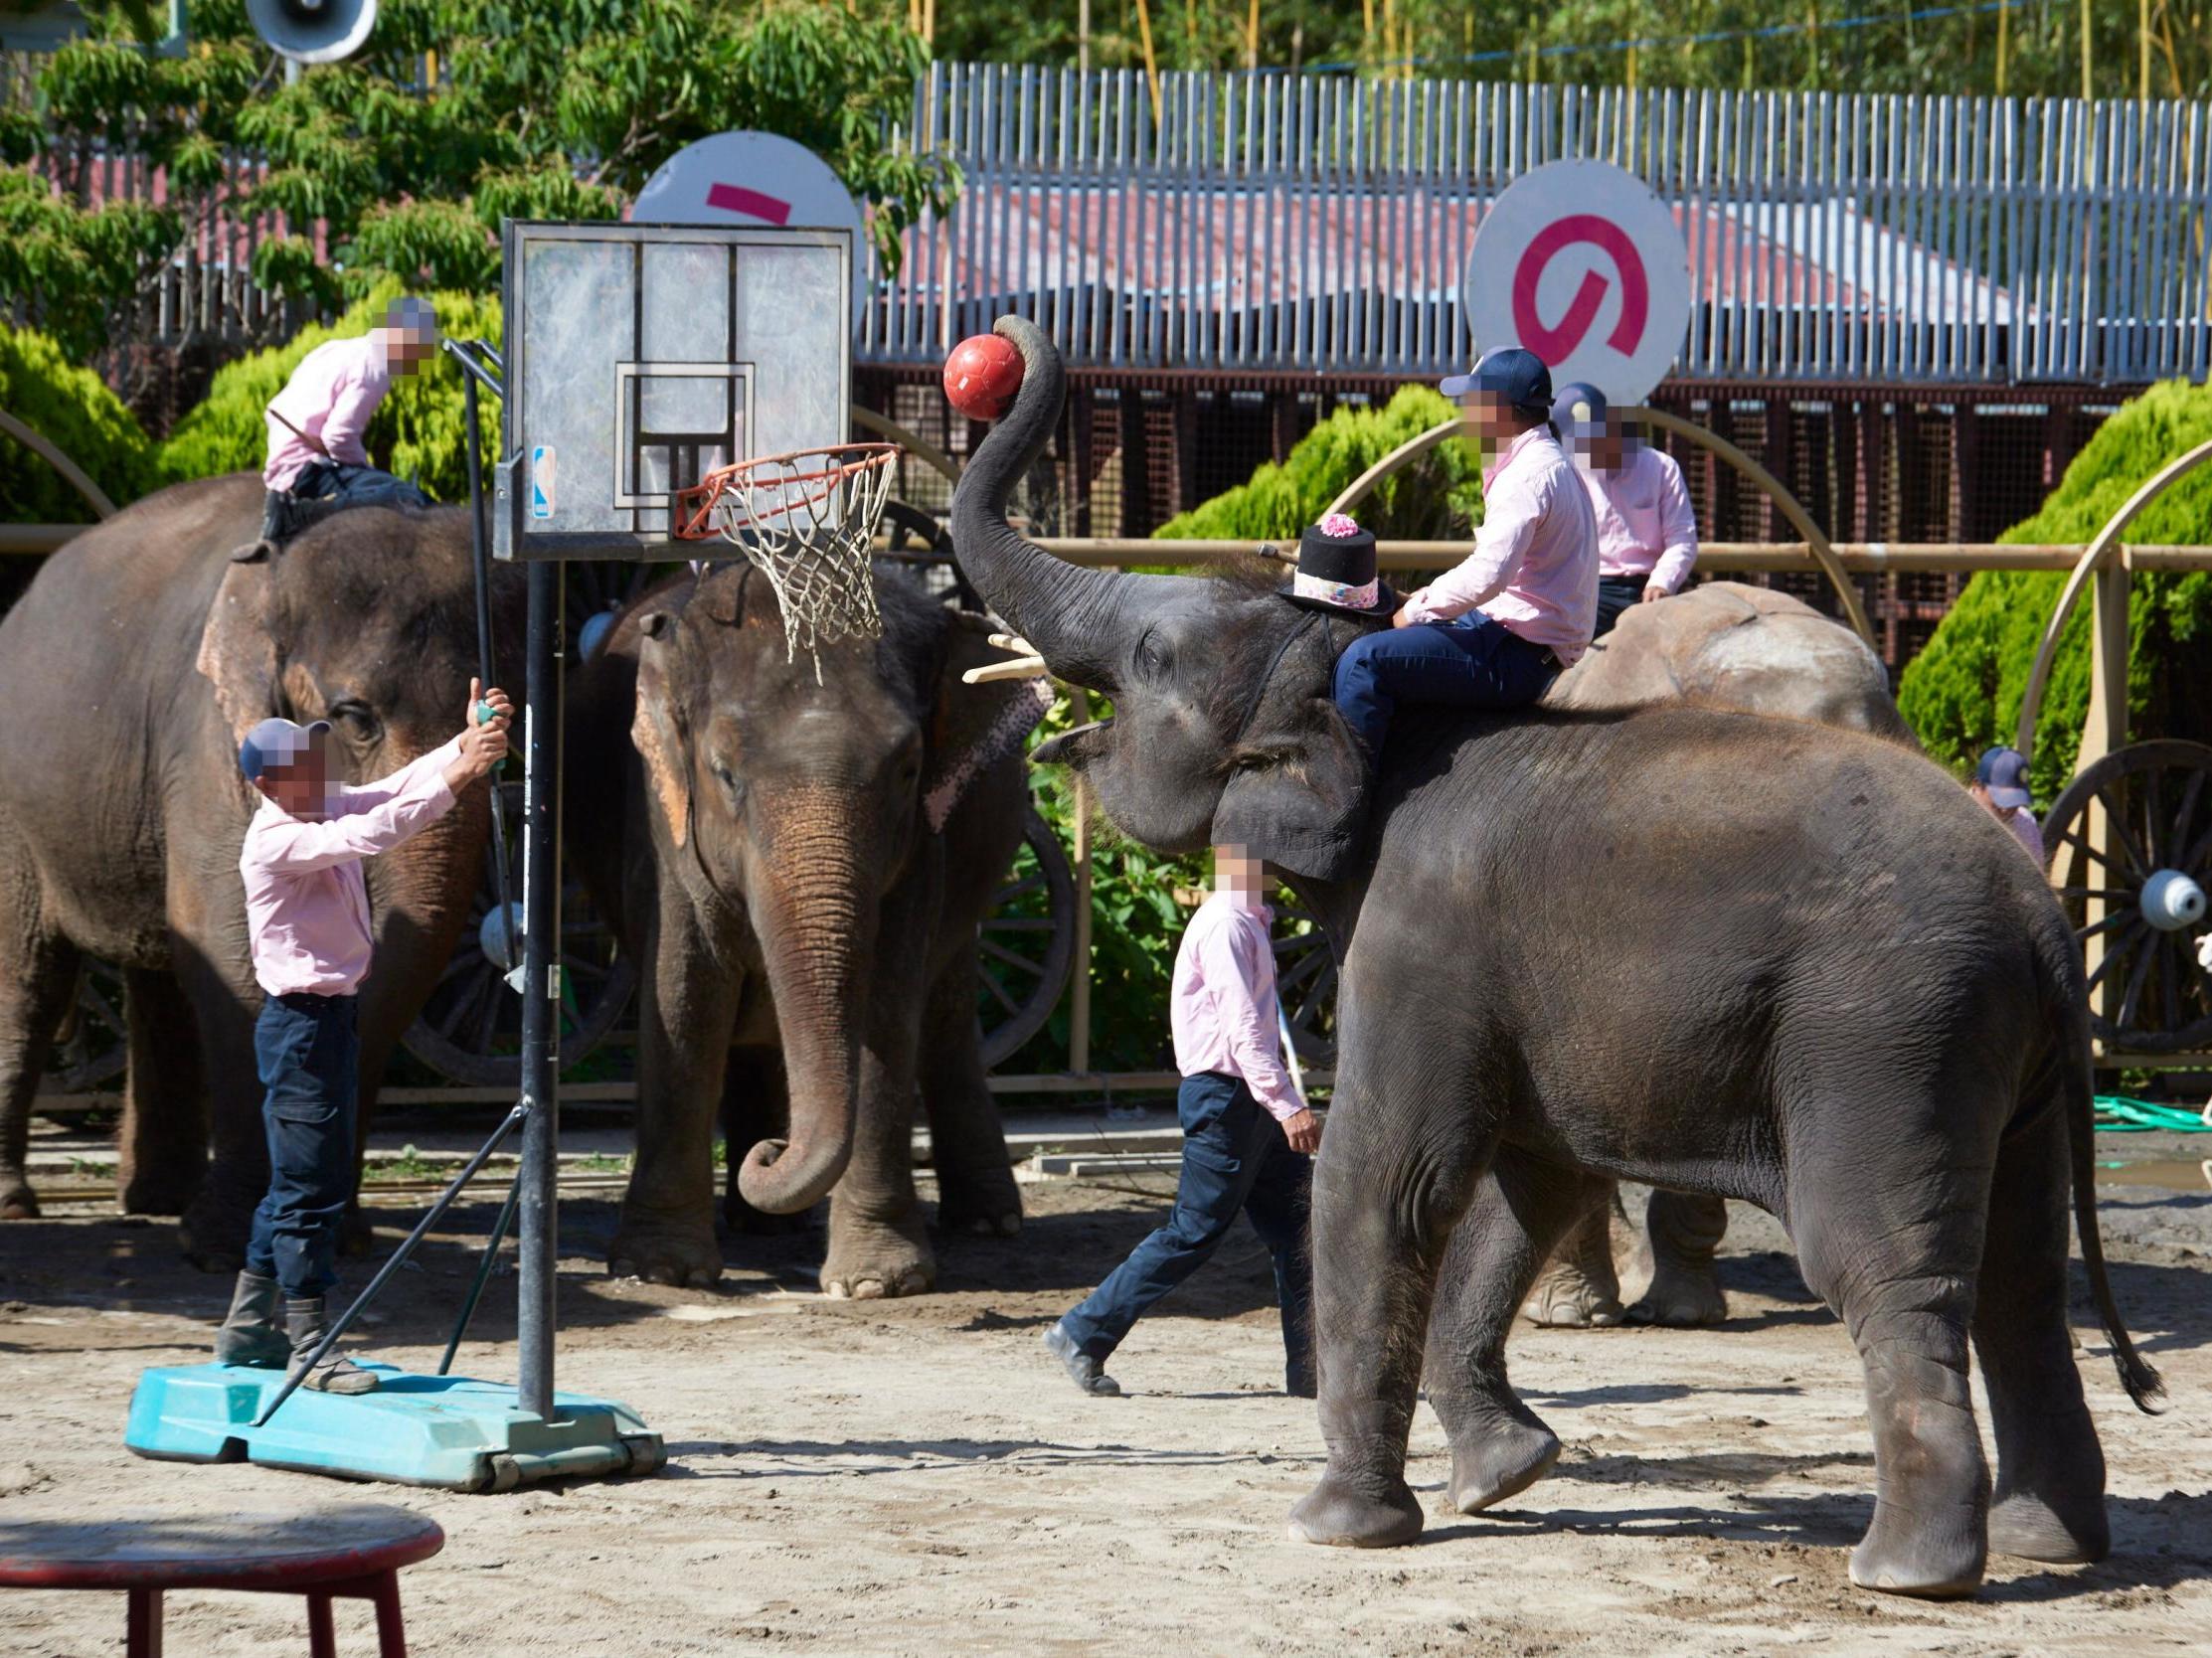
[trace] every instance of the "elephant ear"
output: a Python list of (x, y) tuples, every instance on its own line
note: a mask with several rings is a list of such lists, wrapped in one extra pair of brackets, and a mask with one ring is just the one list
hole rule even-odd
[(1212, 839), (1216, 845), (1242, 844), (1254, 856), (1294, 875), (1323, 880), (1339, 879), (1357, 847), (1365, 815), (1363, 798), (1367, 768), (1354, 735), (1331, 699), (1311, 696), (1295, 712), (1287, 730), (1256, 737), (1243, 744), (1214, 815)]
[(234, 562), (228, 565), (205, 623), (196, 661), (197, 671), (212, 683), (219, 708), (235, 741), (242, 741), (255, 725), (278, 712), (276, 697), (279, 658), (269, 616), (271, 568), (265, 558), (252, 562)]
[(668, 823), (675, 846), (682, 847), (688, 839), (690, 792), (682, 717), (672, 694), (669, 656), (679, 648), (677, 617), (661, 609), (641, 617), (634, 713), (630, 739), (643, 759), (648, 783)]
[(989, 625), (985, 618), (950, 612), (928, 723), (929, 756), (923, 791), (924, 814), (932, 833), (940, 833), (964, 794), (991, 766), (1019, 751), (1024, 740), (1048, 712), (1055, 695), (1049, 680), (1041, 676), (968, 685), (961, 676), (970, 669), (1007, 658), (987, 641)]

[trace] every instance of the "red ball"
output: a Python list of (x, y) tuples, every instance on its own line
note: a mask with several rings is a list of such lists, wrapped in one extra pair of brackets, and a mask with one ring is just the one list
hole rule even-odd
[(945, 362), (942, 377), (943, 392), (954, 409), (969, 419), (993, 420), (1000, 416), (1013, 399), (1023, 378), (1025, 363), (1014, 344), (1002, 336), (987, 333), (968, 337), (955, 346)]

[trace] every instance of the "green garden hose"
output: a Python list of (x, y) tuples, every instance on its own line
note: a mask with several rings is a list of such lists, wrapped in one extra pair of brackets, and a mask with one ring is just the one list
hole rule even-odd
[(2195, 1108), (2150, 1102), (2124, 1096), (2100, 1095), (2095, 1097), (2096, 1127), (2109, 1132), (2164, 1131), (2175, 1132), (2212, 1132), (2212, 1124)]

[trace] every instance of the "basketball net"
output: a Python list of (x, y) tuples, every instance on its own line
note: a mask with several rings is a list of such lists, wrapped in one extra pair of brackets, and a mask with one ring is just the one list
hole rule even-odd
[(898, 445), (869, 441), (764, 456), (713, 469), (696, 486), (677, 492), (674, 535), (681, 540), (727, 539), (768, 580), (784, 623), (789, 661), (803, 648), (813, 659), (818, 684), (821, 680), (820, 647), (842, 639), (878, 639), (882, 631), (872, 566), (872, 542), (888, 498)]

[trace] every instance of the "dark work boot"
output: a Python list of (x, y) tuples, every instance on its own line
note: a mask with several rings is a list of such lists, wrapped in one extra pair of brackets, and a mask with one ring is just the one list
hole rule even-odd
[(274, 1328), (278, 1287), (274, 1280), (242, 1270), (237, 1277), (232, 1305), (216, 1336), (215, 1357), (218, 1364), (281, 1369), (292, 1353), (289, 1342)]
[[(287, 1297), (284, 1302), (285, 1325), (290, 1344), (291, 1368), (297, 1370), (319, 1346), (328, 1328), (324, 1298), (295, 1299)], [(334, 1350), (313, 1368), (302, 1384), (306, 1388), (334, 1394), (355, 1395), (377, 1390), (378, 1378)]]
[(1061, 1325), (1057, 1321), (1043, 1332), (1043, 1342), (1048, 1351), (1058, 1360), (1078, 1387), (1088, 1394), (1099, 1397), (1117, 1397), (1120, 1392), (1117, 1382), (1103, 1372), (1099, 1361), (1082, 1352)]

